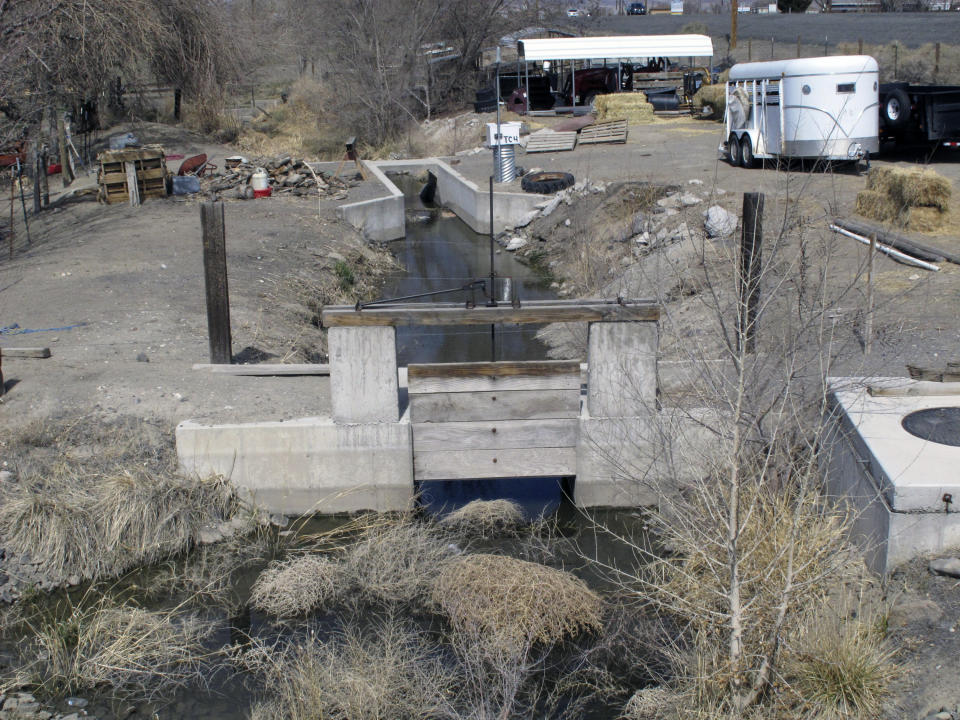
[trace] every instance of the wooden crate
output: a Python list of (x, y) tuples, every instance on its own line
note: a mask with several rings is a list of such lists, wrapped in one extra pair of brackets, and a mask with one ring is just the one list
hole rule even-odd
[(129, 201), (129, 190), (127, 184), (126, 163), (133, 163), (136, 171), (138, 191), (141, 201), (148, 198), (162, 198), (167, 196), (167, 178), (169, 173), (167, 169), (164, 151), (160, 148), (140, 148), (109, 151), (105, 151), (99, 155), (100, 165), (99, 181), (101, 199), (110, 204)]

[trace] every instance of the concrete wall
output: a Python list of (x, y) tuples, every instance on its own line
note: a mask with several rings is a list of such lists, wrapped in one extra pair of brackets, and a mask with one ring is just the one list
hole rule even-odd
[[(337, 211), (341, 217), (373, 240), (386, 241), (405, 237), (405, 219), (402, 193), (390, 180), (385, 173), (392, 171), (416, 173), (426, 170), (432, 171), (438, 180), (436, 201), (454, 212), (477, 233), (489, 234), (489, 192), (464, 177), (445, 162), (437, 158), (406, 160), (368, 161), (364, 165), (384, 186), (388, 193), (387, 197), (340, 206)], [(542, 195), (524, 193), (494, 192), (494, 231), (499, 232), (526, 219), (546, 197)]]
[(892, 508), (885, 492), (881, 490), (871, 472), (874, 466), (870, 452), (846, 417), (834, 409), (829, 436), (822, 452), (825, 460), (825, 482), (828, 496), (847, 503), (852, 514), (851, 540), (859, 546), (870, 569), (880, 574), (888, 573), (898, 565), (919, 555), (941, 552), (960, 545), (960, 513), (912, 511), (897, 511)]
[(236, 424), (209, 426), (189, 421), (181, 423), (176, 430), (177, 453), (182, 471), (200, 476), (221, 475), (228, 478), (254, 504), (270, 511), (296, 515), (312, 512), (332, 513), (362, 510), (387, 511), (407, 509), (413, 500), (413, 477), (410, 426), (406, 419), (398, 423), (340, 425), (327, 418), (306, 418), (292, 421)]
[(366, 238), (379, 242), (384, 242), (405, 237), (405, 211), (403, 194), (374, 163), (366, 162), (365, 166), (384, 187), (388, 195), (381, 198), (338, 206), (337, 210), (339, 217), (360, 230)]

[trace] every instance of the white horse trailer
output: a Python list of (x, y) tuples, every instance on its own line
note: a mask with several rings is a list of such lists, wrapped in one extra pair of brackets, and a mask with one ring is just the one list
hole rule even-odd
[(726, 87), (726, 141), (720, 148), (732, 165), (753, 166), (756, 159), (787, 158), (814, 158), (826, 160), (862, 160), (879, 150), (878, 67), (876, 60), (868, 56), (830, 56), (826, 57), (737, 64), (732, 67)]

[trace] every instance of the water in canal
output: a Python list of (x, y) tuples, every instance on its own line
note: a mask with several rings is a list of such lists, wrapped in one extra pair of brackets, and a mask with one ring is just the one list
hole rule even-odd
[[(446, 211), (424, 205), (418, 196), (421, 186), (411, 175), (393, 175), (391, 179), (405, 192), (408, 220), (405, 238), (390, 243), (389, 247), (404, 270), (388, 279), (383, 291), (385, 299), (461, 287), (475, 279), (490, 279), (490, 239), (471, 230), (463, 221)], [(537, 325), (512, 325), (496, 325), (492, 339), (490, 326), (430, 326), (397, 328), (398, 364), (503, 360), (537, 360), (546, 358), (546, 348), (536, 337)], [(519, 295), (520, 301), (557, 297), (536, 272), (496, 245), (494, 256), (497, 301), (510, 302), (508, 285)], [(478, 306), (487, 302), (482, 290), (471, 292), (457, 292), (426, 298), (420, 301), (466, 302), (473, 299)]]

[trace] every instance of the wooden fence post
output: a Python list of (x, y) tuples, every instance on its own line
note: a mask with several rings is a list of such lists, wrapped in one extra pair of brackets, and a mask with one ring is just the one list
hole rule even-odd
[(764, 206), (764, 194), (755, 192), (743, 194), (742, 232), (740, 249), (738, 326), (737, 338), (738, 350), (748, 353), (754, 352), (762, 270), (762, 218)]
[(201, 204), (201, 218), (203, 241), (203, 254), (210, 355), (210, 362), (214, 364), (230, 364), (232, 360), (232, 348), (225, 243), (225, 219), (223, 202), (205, 202)]
[(935, 45), (935, 59), (933, 73), (933, 82), (936, 83), (938, 79), (940, 61), (941, 57), (941, 43), (937, 42)]

